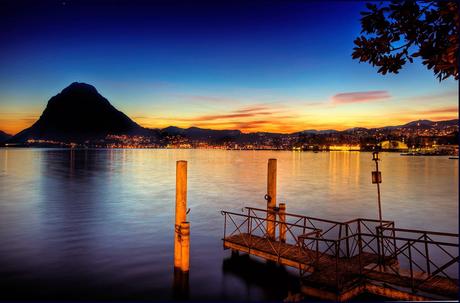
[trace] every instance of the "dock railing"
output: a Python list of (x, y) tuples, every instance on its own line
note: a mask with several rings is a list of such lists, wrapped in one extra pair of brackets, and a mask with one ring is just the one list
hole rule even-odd
[[(410, 279), (410, 284), (412, 289), (419, 288), (431, 280), (441, 277), (451, 281), (453, 283), (458, 284), (459, 249), (459, 235), (452, 233), (423, 230), (407, 229), (381, 226), (376, 228), (377, 232), (377, 238), (381, 245), (380, 263), (368, 268), (368, 270), (373, 270), (377, 269), (397, 276), (402, 279)], [(385, 261), (389, 258), (398, 259), (400, 269), (390, 266), (386, 266)], [(391, 247), (394, 249), (387, 249)]]
[[(334, 269), (337, 289), (342, 289), (348, 280), (368, 277), (370, 275), (382, 277), (391, 275), (392, 280), (399, 279), (401, 283), (410, 287), (413, 291), (422, 288), (429, 281), (441, 277), (458, 285), (459, 245), (458, 234), (410, 229), (396, 228), (393, 221), (381, 221), (374, 219), (360, 218), (343, 222), (289, 213), (283, 213), (283, 220), (279, 220), (278, 209), (274, 209), (275, 216), (269, 216), (266, 209), (244, 207), (241, 213), (222, 211), (224, 218), (224, 240), (236, 235), (241, 235), (245, 246), (250, 250), (262, 244), (267, 248), (268, 252), (280, 258), (287, 258), (294, 253), (303, 260), (303, 266), (299, 265), (299, 271), (302, 276), (327, 264)], [(274, 238), (269, 236), (267, 225), (268, 221), (273, 222), (276, 232)], [(266, 219), (271, 217), (275, 220)]]
[[(224, 218), (224, 235), (223, 239), (232, 239), (232, 236), (238, 236), (244, 246), (249, 250), (264, 247), (267, 253), (277, 256), (277, 258), (287, 258), (294, 253), (299, 253), (298, 235), (304, 234), (308, 232), (317, 233), (321, 231), (310, 226), (303, 224), (303, 220), (297, 220), (293, 222), (287, 220), (282, 222), (278, 220), (272, 220), (267, 218), (266, 211), (264, 216), (257, 209), (249, 208), (245, 208), (242, 213), (231, 212), (227, 211), (220, 211)], [(273, 222), (276, 231), (275, 238), (270, 237), (267, 227), (267, 222)], [(281, 227), (284, 228), (286, 234), (284, 238), (280, 232)], [(290, 215), (286, 214), (286, 219)]]

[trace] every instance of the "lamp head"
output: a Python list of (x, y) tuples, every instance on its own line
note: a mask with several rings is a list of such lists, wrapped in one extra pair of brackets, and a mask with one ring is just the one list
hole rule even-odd
[(373, 157), (372, 159), (373, 161), (377, 161), (381, 160), (379, 158), (379, 153), (378, 151), (374, 151), (373, 153)]

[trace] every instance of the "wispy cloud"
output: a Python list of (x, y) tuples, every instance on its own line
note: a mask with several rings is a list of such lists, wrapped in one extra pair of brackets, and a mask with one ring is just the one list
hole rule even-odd
[(261, 116), (270, 115), (273, 113), (269, 112), (259, 112), (255, 113), (231, 113), (227, 114), (207, 115), (189, 118), (181, 119), (183, 121), (206, 121), (215, 120), (225, 119), (244, 118)]
[(456, 90), (450, 90), (450, 91), (435, 93), (426, 94), (422, 95), (417, 95), (409, 97), (405, 99), (406, 101), (423, 102), (428, 102), (439, 101), (450, 100), (454, 101), (458, 99), (458, 91)]
[(241, 113), (246, 113), (257, 112), (266, 110), (270, 109), (269, 107), (265, 106), (251, 106), (249, 107), (237, 110), (234, 112)]
[(331, 99), (333, 104), (339, 104), (360, 103), (378, 101), (389, 99), (392, 96), (386, 91), (367, 91), (363, 92), (356, 92), (342, 93), (334, 95)]
[(198, 95), (186, 94), (171, 94), (171, 96), (182, 99), (193, 101), (197, 101), (211, 103), (232, 103), (239, 102), (241, 101), (235, 98), (234, 98), (219, 96)]
[(450, 106), (448, 107), (444, 107), (429, 109), (427, 110), (417, 111), (418, 114), (430, 114), (434, 115), (439, 114), (458, 114), (458, 107), (454, 106)]

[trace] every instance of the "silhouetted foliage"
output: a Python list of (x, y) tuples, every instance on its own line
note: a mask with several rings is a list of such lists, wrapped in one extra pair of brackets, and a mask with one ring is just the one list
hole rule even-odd
[(428, 69), (432, 70), (440, 81), (452, 76), (458, 80), (458, 36), (459, 20), (458, 3), (451, 1), (393, 1), (379, 4), (371, 3), (366, 4), (368, 11), (361, 12), (361, 36), (353, 40), (356, 46), (353, 50), (352, 58), (357, 59), (361, 62), (367, 62), (378, 68), (378, 73), (384, 74), (389, 73), (398, 73), (408, 60), (412, 64), (414, 57), (420, 57)]

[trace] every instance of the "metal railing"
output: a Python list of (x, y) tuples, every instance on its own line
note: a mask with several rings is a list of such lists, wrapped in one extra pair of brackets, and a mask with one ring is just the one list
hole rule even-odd
[[(441, 277), (458, 285), (458, 266), (459, 260), (458, 251), (459, 247), (458, 234), (420, 230), (396, 228), (393, 221), (383, 221), (361, 218), (342, 222), (288, 213), (285, 213), (285, 221), (278, 220), (277, 209), (274, 210), (275, 216), (271, 216), (274, 220), (268, 219), (267, 210), (258, 208), (246, 207), (240, 213), (221, 211), (225, 218), (224, 229), (224, 239), (229, 239), (232, 235), (241, 234), (244, 244), (249, 250), (264, 245), (268, 252), (280, 258), (294, 255), (305, 264), (299, 267), (299, 271), (302, 277), (306, 272), (326, 267), (334, 269), (337, 289), (341, 289), (350, 275), (363, 278), (370, 272), (381, 272), (396, 277), (408, 284), (413, 291), (424, 287), (431, 280)], [(276, 232), (274, 237), (270, 236), (266, 226), (268, 221), (273, 222)], [(283, 224), (286, 232), (286, 237), (281, 239), (280, 228)], [(232, 222), (233, 229), (227, 226), (227, 222)]]
[[(275, 256), (279, 259), (282, 258), (289, 258), (294, 254), (299, 254), (298, 236), (307, 232), (313, 232), (317, 233), (321, 231), (304, 224), (302, 220), (293, 222), (268, 219), (267, 216), (261, 216), (257, 209), (247, 208), (245, 213), (239, 213), (224, 211), (220, 212), (224, 217), (224, 239), (231, 240), (233, 236), (238, 236), (240, 243), (250, 251), (254, 249), (258, 249)], [(275, 237), (271, 237), (267, 227), (267, 222), (273, 222), (276, 232)], [(281, 237), (280, 228), (283, 224), (286, 235), (285, 239)], [(290, 215), (286, 213), (286, 218)]]
[[(377, 232), (377, 238), (381, 248), (379, 263), (368, 270), (375, 270), (378, 266), (380, 271), (384, 270), (403, 279), (410, 278), (410, 286), (413, 290), (421, 287), (432, 279), (442, 277), (458, 285), (459, 245), (459, 235), (451, 233), (409, 229), (380, 226), (376, 228)], [(392, 266), (386, 266), (386, 260), (390, 258), (399, 260), (399, 268), (408, 269), (408, 273), (400, 270)], [(391, 235), (385, 234), (385, 232), (391, 233)]]

